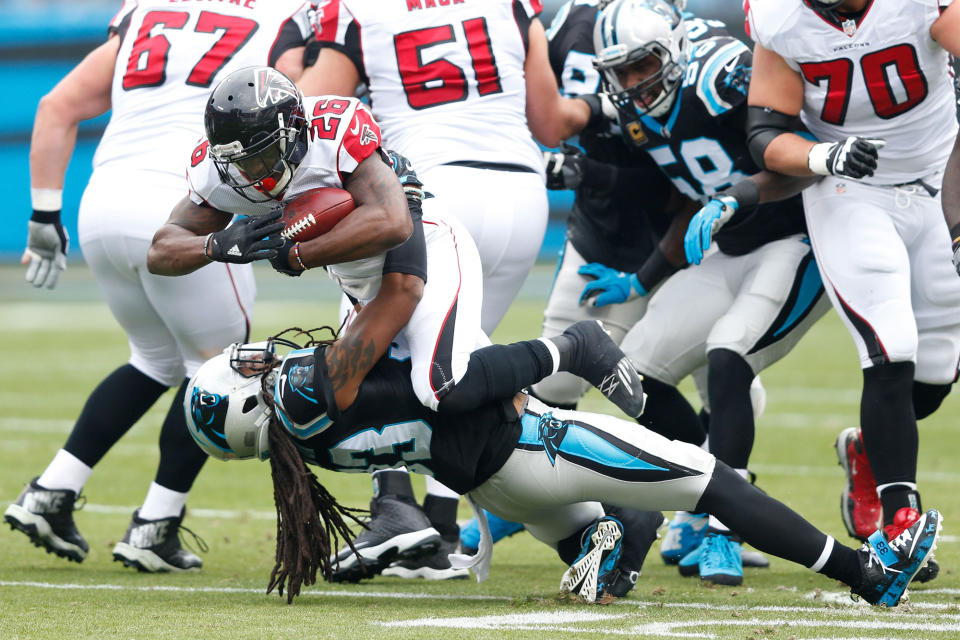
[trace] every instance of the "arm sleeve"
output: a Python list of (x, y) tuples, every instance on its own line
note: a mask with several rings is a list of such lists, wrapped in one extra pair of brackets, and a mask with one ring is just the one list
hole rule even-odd
[(118, 34), (122, 41), (125, 37), (129, 26), (133, 11), (137, 8), (137, 0), (124, 0), (120, 9), (111, 20), (107, 28), (108, 36)]
[(748, 87), (752, 69), (752, 53), (740, 40), (732, 40), (725, 44), (713, 55), (704, 62), (704, 68), (697, 82), (697, 94), (711, 115), (715, 117), (746, 104)]
[(427, 258), (425, 242), (425, 238), (419, 201), (415, 203), (408, 199), (408, 204), (414, 228), (410, 237), (402, 244), (386, 252), (382, 273), (402, 273), (417, 276), (426, 284), (427, 278)]

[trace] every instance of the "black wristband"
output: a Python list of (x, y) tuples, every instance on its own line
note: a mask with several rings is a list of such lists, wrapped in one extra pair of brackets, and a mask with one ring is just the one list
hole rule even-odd
[(736, 184), (718, 194), (732, 197), (736, 199), (740, 209), (753, 208), (759, 204), (759, 192), (756, 183), (752, 180), (748, 178), (742, 180)]
[(603, 112), (601, 100), (599, 96), (595, 94), (584, 94), (576, 96), (576, 98), (586, 102), (590, 110), (590, 115), (585, 128), (592, 128), (602, 124), (605, 119)]
[(30, 220), (35, 222), (47, 224), (53, 224), (60, 223), (61, 214), (61, 210), (49, 211), (41, 211), (34, 209), (33, 210)]
[(638, 271), (637, 276), (638, 280), (645, 290), (649, 292), (661, 282), (680, 269), (671, 263), (662, 251), (657, 246)]

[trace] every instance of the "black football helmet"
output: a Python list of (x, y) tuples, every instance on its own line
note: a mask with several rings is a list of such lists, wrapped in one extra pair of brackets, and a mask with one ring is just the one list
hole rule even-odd
[(222, 181), (246, 199), (255, 202), (264, 202), (278, 197), (285, 191), (307, 149), (307, 128), (301, 94), (292, 81), (282, 73), (270, 67), (248, 67), (229, 74), (214, 89), (205, 107), (204, 124), (212, 159)]

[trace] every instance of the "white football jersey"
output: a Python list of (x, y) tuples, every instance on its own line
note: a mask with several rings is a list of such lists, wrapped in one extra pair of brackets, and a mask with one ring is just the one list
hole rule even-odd
[(319, 0), (315, 9), (315, 31), (318, 42), (338, 49), (352, 59), (369, 89), (372, 109), (384, 133), (386, 147), (402, 151), (419, 171), (452, 161), (473, 161), (517, 164), (542, 174), (542, 158), (527, 126), (524, 66), (530, 20), (540, 12), (540, 0), (404, 0), (385, 2), (366, 0)]
[(175, 174), (182, 179), (185, 158), (203, 132), (203, 111), (211, 91), (224, 76), (243, 67), (274, 64), (286, 50), (304, 45), (311, 31), (311, 5), (303, 0), (235, 0), (212, 2), (189, 0), (126, 0), (108, 29), (121, 38), (112, 84), (112, 114), (94, 159), (95, 167), (119, 161), (124, 168), (152, 170)]
[[(307, 151), (280, 199), (267, 199), (261, 202), (251, 202), (222, 181), (210, 156), (208, 141), (204, 137), (191, 153), (187, 174), (191, 200), (229, 213), (252, 216), (268, 214), (308, 190), (320, 187), (344, 188), (344, 175), (353, 172), (362, 161), (375, 153), (380, 146), (380, 130), (367, 107), (357, 99), (332, 96), (320, 96), (303, 99), (309, 134)], [(359, 300), (370, 300), (378, 289), (384, 261), (384, 253), (373, 257), (327, 267), (330, 277), (339, 283), (344, 290)], [(267, 197), (249, 188), (256, 199)]]
[(802, 121), (819, 141), (836, 141), (852, 135), (886, 140), (887, 144), (880, 152), (876, 174), (862, 181), (872, 184), (898, 184), (920, 178), (943, 169), (951, 150), (957, 129), (954, 86), (950, 74), (948, 53), (931, 38), (930, 26), (953, 0), (871, 0), (861, 18), (833, 24), (798, 0), (746, 0), (747, 24), (751, 37), (762, 46), (777, 53), (805, 78)]

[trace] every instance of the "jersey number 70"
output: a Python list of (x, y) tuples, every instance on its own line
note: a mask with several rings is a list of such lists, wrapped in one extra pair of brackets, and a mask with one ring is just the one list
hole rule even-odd
[[(900, 44), (864, 55), (860, 61), (863, 79), (876, 115), (884, 119), (893, 118), (911, 109), (923, 101), (927, 94), (928, 83), (920, 68), (916, 52), (911, 45)], [(800, 63), (804, 78), (812, 84), (827, 83), (825, 101), (820, 117), (826, 123), (839, 126), (844, 124), (854, 76), (854, 62), (846, 57), (815, 63)], [(898, 98), (888, 76), (895, 76), (901, 82), (897, 89), (904, 95), (903, 100)]]

